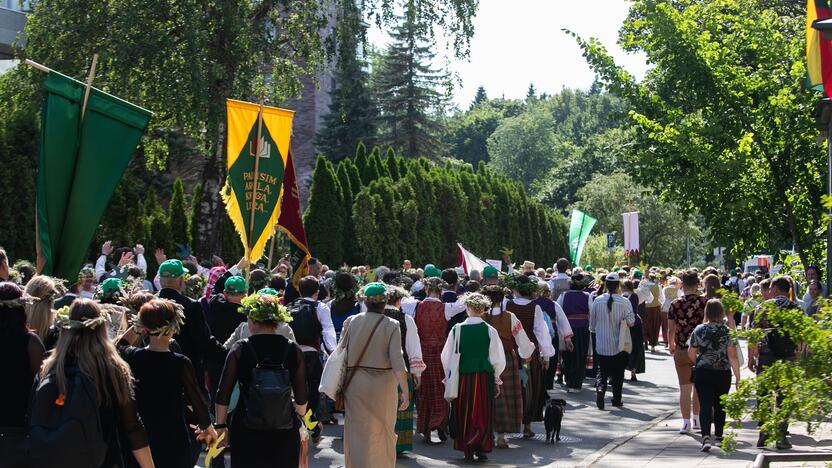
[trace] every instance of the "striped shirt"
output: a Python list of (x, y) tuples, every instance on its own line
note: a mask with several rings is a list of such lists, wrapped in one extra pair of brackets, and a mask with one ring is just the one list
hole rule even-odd
[(619, 354), (619, 339), (620, 321), (625, 320), (630, 327), (635, 324), (635, 316), (629, 300), (618, 294), (613, 294), (613, 303), (610, 311), (607, 304), (610, 294), (604, 294), (594, 299), (590, 312), (589, 330), (595, 333), (596, 351), (598, 355), (613, 356)]

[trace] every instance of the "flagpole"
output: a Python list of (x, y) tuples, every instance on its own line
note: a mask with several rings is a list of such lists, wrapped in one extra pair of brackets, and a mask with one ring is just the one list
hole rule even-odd
[(253, 245), (252, 239), (254, 226), (256, 199), (259, 175), (260, 143), (262, 136), (263, 110), (264, 108), (264, 96), (261, 92), (259, 104), (257, 137), (255, 143), (255, 162), (251, 204), (249, 230), (247, 255), (249, 256), (249, 262), (255, 259), (250, 258)]
[(275, 242), (275, 238), (277, 234), (277, 230), (275, 228), (275, 232), (272, 236), (270, 242), (270, 246), (267, 267), (268, 271), (271, 272), (272, 266), (272, 259), (274, 254)]
[(93, 56), (91, 65), (89, 73), (87, 79), (85, 92), (82, 106), (81, 111), (81, 121), (83, 121), (91, 89), (92, 82), (94, 77), (98, 59), (98, 55), (96, 52)]

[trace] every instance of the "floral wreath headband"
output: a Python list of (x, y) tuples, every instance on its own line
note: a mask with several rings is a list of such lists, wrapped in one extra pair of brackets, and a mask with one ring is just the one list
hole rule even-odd
[(288, 323), (292, 321), (292, 317), (285, 306), (281, 305), (275, 300), (270, 302), (261, 300), (262, 297), (271, 297), (256, 293), (242, 299), (242, 307), (238, 308), (238, 311), (256, 322), (265, 322), (274, 321)]
[(171, 331), (175, 334), (179, 332), (185, 321), (184, 307), (176, 302), (164, 299), (155, 299), (158, 301), (164, 301), (173, 305), (175, 311), (174, 316), (168, 323), (155, 328), (151, 328), (142, 322), (139, 315), (138, 315), (133, 319), (132, 324), (135, 328), (143, 330), (148, 335), (153, 336), (166, 335)]
[(491, 306), (492, 304), (490, 299), (484, 295), (479, 293), (468, 293), (462, 296), (462, 302), (468, 307), (474, 310), (481, 312), (487, 311)]
[(69, 312), (70, 308), (69, 306), (65, 306), (57, 311), (55, 319), (55, 325), (59, 328), (65, 330), (93, 330), (108, 322), (110, 313), (108, 308), (101, 307), (101, 313), (98, 317), (81, 320), (75, 320), (70, 318)]
[(0, 300), (0, 307), (5, 307), (9, 308), (18, 307), (22, 307), (28, 304), (33, 304), (40, 300), (44, 300), (29, 295), (24, 293), (21, 297), (12, 299), (4, 300)]

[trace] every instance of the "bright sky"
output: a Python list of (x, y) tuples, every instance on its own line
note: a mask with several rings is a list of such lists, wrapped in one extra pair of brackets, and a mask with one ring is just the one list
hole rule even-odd
[[(480, 0), (470, 52), (470, 60), (462, 62), (451, 60), (450, 68), (461, 77), (461, 87), (454, 89), (454, 102), (462, 108), (467, 108), (479, 85), (484, 86), (489, 97), (524, 98), (530, 83), (534, 84), (538, 92), (556, 93), (563, 87), (586, 89), (591, 85), (594, 77), (574, 39), (560, 29), (566, 28), (586, 39), (590, 37), (598, 37), (616, 59), (616, 63), (623, 66), (638, 79), (642, 78), (647, 68), (644, 56), (627, 54), (616, 45), (617, 34), (629, 9), (627, 0)], [(374, 28), (368, 33), (371, 43), (380, 45), (390, 41), (384, 33)]]

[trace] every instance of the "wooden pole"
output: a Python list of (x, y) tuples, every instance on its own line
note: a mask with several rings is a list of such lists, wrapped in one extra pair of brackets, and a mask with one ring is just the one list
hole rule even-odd
[(91, 89), (91, 85), (94, 77), (98, 59), (98, 54), (94, 53), (89, 73), (87, 79), (85, 92), (82, 106), (81, 111), (81, 120), (83, 121), (88, 101), (89, 96)]
[(273, 262), (273, 258), (275, 246), (275, 237), (277, 236), (277, 232), (275, 232), (271, 239), (267, 266), (267, 270), (271, 273)]
[(251, 254), (253, 246), (253, 234), (257, 191), (259, 175), (260, 144), (262, 136), (263, 113), (264, 105), (264, 95), (261, 93), (259, 104), (257, 137), (255, 144), (255, 162), (251, 204), (248, 243), (248, 253), (249, 261), (252, 261)]
[(25, 59), (24, 62), (25, 63), (30, 66), (40, 71), (47, 73), (51, 71), (49, 68), (43, 65), (33, 61), (29, 59)]

